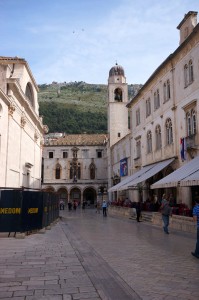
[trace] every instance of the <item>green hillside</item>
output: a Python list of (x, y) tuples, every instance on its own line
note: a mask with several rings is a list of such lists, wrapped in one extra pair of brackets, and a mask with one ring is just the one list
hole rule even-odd
[[(84, 133), (82, 132), (93, 133), (107, 133), (107, 85), (99, 84), (88, 84), (84, 82), (60, 83), (52, 82), (54, 83), (48, 85), (44, 84), (39, 86), (40, 91), (38, 95), (39, 105), (40, 107), (39, 112), (43, 117), (43, 123), (49, 126), (49, 132)], [(134, 95), (141, 85), (129, 85), (129, 93), (131, 97)]]

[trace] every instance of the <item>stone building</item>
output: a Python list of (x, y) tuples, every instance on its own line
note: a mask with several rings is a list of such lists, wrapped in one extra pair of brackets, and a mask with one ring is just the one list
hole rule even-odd
[(39, 107), (37, 98), (38, 88), (28, 64), (24, 59), (16, 57), (0, 57), (0, 171), (0, 188), (17, 188), (22, 187), (40, 189), (41, 187), (41, 172), (42, 152), (43, 134), (47, 127), (42, 124), (42, 118), (39, 117)]
[[(138, 201), (140, 195), (144, 201), (149, 198), (152, 198), (154, 194), (160, 198), (163, 193), (170, 194), (179, 202), (183, 202), (191, 208), (194, 195), (198, 192), (199, 176), (185, 185), (181, 186), (182, 177), (178, 177), (177, 184), (175, 179), (171, 182), (164, 179), (168, 175), (179, 168), (186, 165), (186, 176), (188, 182), (189, 176), (194, 172), (198, 172), (199, 164), (193, 171), (191, 162), (193, 158), (198, 157), (199, 153), (199, 84), (199, 24), (197, 24), (197, 12), (190, 11), (184, 17), (177, 28), (180, 32), (180, 44), (174, 52), (168, 56), (158, 68), (154, 72), (132, 100), (130, 100), (126, 106), (130, 117), (130, 134), (111, 145), (111, 153), (118, 152), (117, 148), (122, 148), (123, 139), (127, 138), (127, 149), (130, 149), (130, 154), (127, 158), (128, 172), (127, 176), (120, 176), (118, 184), (114, 186), (112, 179), (114, 177), (115, 169), (114, 158), (110, 155), (109, 172), (109, 195), (114, 199), (120, 196), (124, 197), (128, 196), (132, 200)], [(127, 155), (120, 151), (120, 157), (117, 158), (121, 169), (121, 162)], [(125, 117), (122, 122), (126, 124), (127, 120)], [(120, 119), (119, 110), (118, 111), (118, 119)], [(112, 86), (109, 79), (109, 87)]]
[(54, 136), (50, 135), (46, 135), (45, 140), (45, 145), (43, 151), (43, 181), (42, 188), (49, 191), (55, 191), (60, 195), (60, 199), (64, 200), (65, 203), (76, 201), (80, 204), (84, 201), (86, 201), (88, 205), (95, 205), (98, 197), (100, 201), (107, 198), (107, 150), (106, 152), (107, 136), (104, 134), (60, 134), (62, 135), (56, 134)]

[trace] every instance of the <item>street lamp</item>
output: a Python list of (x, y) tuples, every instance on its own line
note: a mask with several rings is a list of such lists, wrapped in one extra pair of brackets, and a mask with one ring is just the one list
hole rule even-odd
[(104, 186), (100, 186), (98, 190), (98, 195), (102, 197), (102, 202), (103, 200), (103, 196), (107, 194), (107, 188)]

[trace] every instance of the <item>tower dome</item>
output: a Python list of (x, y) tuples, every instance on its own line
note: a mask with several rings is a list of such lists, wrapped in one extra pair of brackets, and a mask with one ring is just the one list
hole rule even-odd
[(109, 77), (114, 76), (119, 76), (117, 75), (125, 76), (124, 74), (124, 70), (122, 66), (121, 66), (116, 63), (116, 65), (110, 69), (109, 73)]

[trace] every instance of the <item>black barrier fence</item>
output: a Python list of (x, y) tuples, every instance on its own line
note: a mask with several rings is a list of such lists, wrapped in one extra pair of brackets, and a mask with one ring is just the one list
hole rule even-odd
[(59, 202), (58, 195), (53, 193), (45, 192), (41, 191), (7, 190), (0, 190), (0, 232), (25, 232), (44, 228), (48, 226), (59, 217)]

